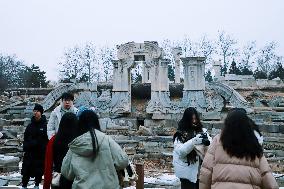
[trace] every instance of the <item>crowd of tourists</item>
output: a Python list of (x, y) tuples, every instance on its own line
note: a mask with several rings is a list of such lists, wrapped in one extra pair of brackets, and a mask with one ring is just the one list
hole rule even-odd
[[(130, 162), (126, 153), (112, 138), (101, 131), (98, 114), (92, 109), (88, 108), (77, 109), (73, 104), (74, 96), (70, 93), (63, 93), (61, 99), (61, 104), (53, 110), (48, 121), (43, 113), (45, 109), (39, 104), (35, 104), (31, 121), (25, 130), (23, 146), (24, 154), (22, 168), (22, 189), (26, 188), (31, 177), (35, 178), (35, 189), (38, 189), (44, 175), (43, 189), (118, 189), (122, 187), (119, 178), (119, 173), (129, 167)], [(190, 107), (185, 110), (182, 118), (179, 122), (177, 130), (173, 137), (174, 148), (173, 153), (173, 165), (175, 174), (180, 180), (182, 189), (277, 189), (278, 185), (272, 174), (271, 170), (263, 153), (263, 137), (257, 125), (247, 115), (244, 109), (236, 108), (231, 110), (226, 117), (222, 131), (212, 139), (208, 132), (203, 126), (200, 120), (199, 115), (195, 108)]]

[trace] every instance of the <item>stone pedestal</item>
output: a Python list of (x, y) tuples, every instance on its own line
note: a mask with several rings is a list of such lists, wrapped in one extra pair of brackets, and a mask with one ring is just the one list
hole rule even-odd
[(187, 90), (194, 91), (200, 91), (205, 90), (205, 58), (203, 57), (187, 57), (185, 58), (181, 58), (184, 66), (184, 90), (187, 91)]
[(183, 97), (180, 106), (183, 110), (189, 107), (195, 107), (198, 112), (202, 112), (206, 111), (206, 101), (204, 93), (204, 91), (196, 91), (184, 90), (183, 93)]
[(110, 105), (111, 111), (111, 112), (117, 114), (126, 113), (130, 113), (131, 111), (131, 100), (130, 93), (128, 92), (112, 92), (112, 97)]

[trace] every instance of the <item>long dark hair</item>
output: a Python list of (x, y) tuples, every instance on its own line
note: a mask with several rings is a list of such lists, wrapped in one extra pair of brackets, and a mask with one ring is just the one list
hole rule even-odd
[(68, 147), (68, 145), (75, 137), (76, 139), (76, 134), (78, 125), (78, 121), (76, 116), (74, 113), (68, 112), (62, 116), (57, 133), (55, 137), (55, 139), (54, 143), (56, 143), (56, 144), (60, 142), (61, 145)]
[(95, 131), (95, 129), (100, 131), (101, 130), (98, 117), (96, 113), (94, 111), (90, 110), (84, 110), (79, 117), (79, 123), (78, 132), (78, 136), (79, 136), (87, 132), (90, 132), (91, 138), (92, 138), (93, 152), (95, 156), (96, 156), (99, 150), (98, 142), (97, 137)]
[[(177, 132), (175, 133), (173, 137), (173, 141), (177, 140), (175, 139), (177, 138), (180, 142), (184, 143), (193, 138), (197, 133), (201, 133), (202, 131), (202, 125), (200, 121), (199, 115), (196, 109), (192, 107), (190, 107), (186, 109), (181, 120), (179, 121), (178, 126)], [(189, 164), (191, 163), (195, 163), (197, 160), (197, 154), (195, 150), (192, 150), (187, 156), (187, 160)], [(193, 120), (192, 118), (194, 114), (196, 117), (197, 122), (195, 126), (193, 126)]]
[(253, 131), (252, 123), (253, 121), (248, 117), (244, 111), (241, 111), (237, 109), (233, 109), (233, 110), (229, 112), (225, 120), (224, 125), (225, 125), (222, 131), (220, 139), (223, 147), (226, 152), (231, 156), (234, 156), (238, 158), (245, 158), (250, 160), (254, 160), (256, 157), (260, 158), (263, 154), (263, 150), (256, 137)]

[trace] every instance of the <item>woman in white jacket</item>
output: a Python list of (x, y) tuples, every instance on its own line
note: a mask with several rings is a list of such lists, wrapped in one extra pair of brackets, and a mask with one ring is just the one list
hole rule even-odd
[(182, 118), (179, 123), (177, 132), (173, 136), (174, 145), (173, 158), (173, 162), (175, 174), (180, 179), (181, 183), (181, 189), (198, 189), (198, 177), (200, 166), (202, 162), (201, 158), (195, 149), (195, 145), (209, 145), (212, 139), (208, 134), (206, 129), (202, 127), (198, 114), (195, 108), (190, 107), (185, 110)]

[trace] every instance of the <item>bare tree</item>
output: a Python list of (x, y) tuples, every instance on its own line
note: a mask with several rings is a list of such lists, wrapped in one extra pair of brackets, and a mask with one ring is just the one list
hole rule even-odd
[(187, 57), (190, 56), (194, 56), (195, 51), (193, 50), (194, 42), (187, 36), (185, 36), (183, 40), (180, 42), (179, 43), (177, 46), (179, 46), (182, 48), (183, 54), (182, 52), (183, 56)]
[(257, 57), (257, 62), (258, 66), (262, 72), (264, 72), (268, 74), (274, 67), (277, 61), (278, 56), (277, 56), (275, 51), (276, 49), (277, 44), (275, 42), (271, 42), (267, 44), (261, 49), (260, 50)]
[(257, 52), (256, 45), (256, 41), (249, 41), (243, 48), (241, 53), (241, 57), (240, 57), (242, 65), (248, 68), (250, 68), (251, 67), (253, 62), (256, 57), (255, 56)]
[(82, 47), (81, 54), (82, 62), (84, 71), (83, 72), (86, 76), (87, 74), (87, 79), (89, 83), (95, 78), (98, 82), (100, 79), (100, 72), (97, 55), (96, 48), (95, 44), (91, 42), (87, 42), (83, 48)]
[(82, 59), (80, 50), (78, 46), (76, 46), (72, 48), (68, 48), (64, 53), (64, 54), (59, 63), (60, 69), (60, 74), (61, 80), (65, 80), (69, 81), (70, 79), (74, 79), (78, 80), (82, 77), (83, 65), (82, 67), (81, 57)]
[(61, 79), (69, 81), (71, 79), (76, 79), (77, 81), (90, 82), (95, 80), (99, 82), (101, 73), (100, 75), (101, 70), (100, 66), (98, 62), (98, 57), (95, 44), (91, 43), (92, 42), (87, 42), (85, 45), (81, 46), (76, 46), (72, 48), (67, 49), (59, 64), (60, 65)]
[(235, 56), (237, 53), (237, 48), (236, 50), (235, 46), (237, 43), (238, 42), (234, 39), (228, 34), (223, 31), (221, 32), (219, 32), (218, 38), (218, 42), (217, 42), (219, 49), (221, 57), (222, 55), (223, 61), (223, 63), (227, 68), (228, 64), (228, 58), (231, 57)]
[(112, 60), (113, 60), (115, 56), (114, 53), (114, 49), (109, 47), (105, 47), (107, 46), (100, 48), (99, 59), (99, 64), (102, 65), (103, 69), (103, 77), (106, 82), (108, 82), (113, 72), (113, 67)]
[(198, 55), (204, 57), (205, 57), (205, 63), (209, 63), (211, 59), (212, 54), (216, 53), (215, 52), (215, 43), (209, 39), (208, 39), (206, 35), (205, 35), (201, 37), (200, 41), (197, 46), (198, 46), (198, 53), (199, 51)]

